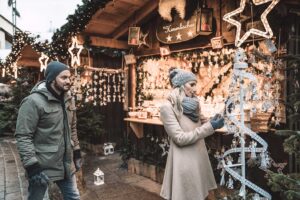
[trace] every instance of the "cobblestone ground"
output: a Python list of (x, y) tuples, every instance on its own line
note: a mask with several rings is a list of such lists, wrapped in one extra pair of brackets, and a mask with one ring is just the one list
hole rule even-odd
[[(86, 187), (85, 191), (81, 196), (81, 200), (163, 200), (159, 196), (160, 184), (143, 177), (133, 174), (128, 173), (127, 170), (120, 168), (122, 162), (117, 152), (115, 154), (108, 156), (98, 156), (86, 155), (84, 159), (83, 172), (84, 179), (86, 183)], [(19, 158), (14, 139), (10, 138), (0, 138), (0, 200), (25, 200), (27, 193), (27, 182), (25, 178), (25, 173)], [(100, 186), (95, 186), (93, 182), (94, 180), (93, 173), (98, 167), (105, 173), (105, 184)], [(52, 186), (50, 191), (52, 194), (52, 199), (58, 200), (62, 199), (57, 188)]]
[(27, 194), (27, 182), (25, 178), (25, 172), (23, 168), (19, 158), (14, 140), (7, 138), (0, 138), (0, 200), (23, 200)]

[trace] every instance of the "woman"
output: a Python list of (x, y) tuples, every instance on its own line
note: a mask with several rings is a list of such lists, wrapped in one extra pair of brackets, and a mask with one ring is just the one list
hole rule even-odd
[(168, 98), (168, 102), (160, 107), (161, 120), (167, 133), (170, 138), (170, 147), (166, 165), (163, 183), (161, 191), (161, 196), (168, 200), (201, 200), (205, 199), (209, 191), (216, 188), (216, 184), (205, 144), (204, 139), (206, 137), (213, 134), (215, 129), (221, 128), (224, 124), (224, 118), (219, 115), (214, 116), (210, 121), (205, 123), (203, 118), (200, 114), (200, 109), (199, 102), (196, 96), (195, 96), (197, 80), (195, 75), (191, 72), (179, 69), (172, 68), (169, 75), (170, 81), (173, 88)]

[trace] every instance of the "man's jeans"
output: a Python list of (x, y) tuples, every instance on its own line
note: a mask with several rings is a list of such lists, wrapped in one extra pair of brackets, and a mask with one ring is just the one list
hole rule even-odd
[[(80, 200), (80, 197), (76, 182), (76, 178), (75, 174), (69, 179), (62, 179), (64, 180), (55, 181), (55, 182), (60, 189), (60, 190), (63, 195), (63, 199), (66, 200)], [(29, 192), (28, 196), (28, 200), (49, 200), (48, 191), (48, 186), (32, 185), (29, 184), (28, 191)]]

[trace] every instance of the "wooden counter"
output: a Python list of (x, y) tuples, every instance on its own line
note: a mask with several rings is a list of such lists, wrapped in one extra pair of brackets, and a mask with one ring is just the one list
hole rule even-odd
[[(124, 118), (124, 122), (125, 121), (129, 122), (130, 126), (137, 137), (138, 139), (143, 138), (144, 134), (144, 124), (157, 125), (163, 126), (163, 125), (162, 121), (158, 118), (149, 118), (145, 119), (137, 118)], [(222, 127), (224, 128), (218, 129), (215, 131), (218, 133), (227, 133), (226, 127)]]
[(124, 118), (124, 122), (125, 121), (129, 122), (130, 126), (137, 137), (138, 139), (143, 138), (144, 134), (144, 124), (157, 125), (163, 126), (161, 125), (163, 125), (162, 121), (158, 118), (149, 118), (145, 119), (135, 118)]

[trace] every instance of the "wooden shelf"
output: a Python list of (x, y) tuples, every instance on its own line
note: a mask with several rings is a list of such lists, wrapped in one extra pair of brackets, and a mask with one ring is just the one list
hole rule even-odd
[(129, 122), (129, 124), (133, 131), (137, 137), (138, 139), (143, 138), (144, 134), (144, 124), (159, 125), (161, 125), (162, 127), (163, 124), (159, 118), (139, 119), (141, 118), (124, 118), (124, 122), (125, 121)]
[[(157, 125), (163, 126), (163, 125), (162, 121), (158, 118), (149, 118), (145, 119), (137, 118), (124, 118), (124, 122), (125, 121), (129, 122), (129, 124), (135, 134), (139, 139), (144, 137), (144, 124)], [(224, 127), (220, 129), (217, 129), (216, 132), (218, 133), (227, 133), (227, 129)]]

